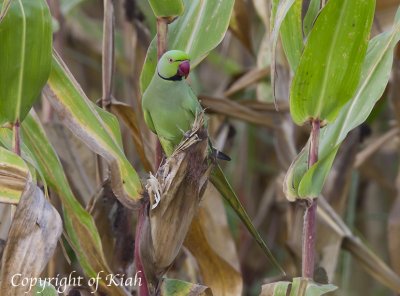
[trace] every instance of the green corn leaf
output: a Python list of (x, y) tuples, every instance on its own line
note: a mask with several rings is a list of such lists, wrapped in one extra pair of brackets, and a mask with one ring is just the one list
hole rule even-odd
[(1, 59), (0, 66), (0, 126), (5, 124), (23, 120), (28, 113), (35, 101), (39, 98), (40, 92), (46, 82), (50, 72), (51, 64), (52, 22), (50, 13), (47, 4), (45, 0), (16, 0), (9, 2), (0, 0), (0, 5), (8, 6), (8, 10), (0, 22), (0, 55)]
[(96, 107), (86, 96), (61, 59), (55, 54), (53, 58), (53, 65), (48, 84), (45, 88), (45, 94), (50, 101), (54, 108), (61, 116), (65, 125), (92, 150), (105, 158), (109, 164), (111, 172), (111, 185), (114, 193), (121, 202), (126, 206), (131, 208), (136, 206), (141, 197), (142, 187), (137, 173), (127, 159), (121, 146), (121, 138), (118, 125), (112, 114), (106, 115), (104, 111), (100, 111)]
[(303, 32), (305, 37), (307, 37), (311, 31), (312, 28), (315, 21), (320, 10), (320, 4), (321, 4), (320, 0), (311, 0), (305, 16), (303, 22)]
[(290, 282), (277, 282), (274, 287), (273, 294), (275, 296), (282, 296), (280, 295), (286, 296), (289, 288), (291, 284)]
[(360, 82), (354, 95), (351, 101), (346, 104), (335, 121), (321, 130), (319, 150), (319, 161), (312, 167), (308, 171), (307, 162), (309, 144), (307, 144), (294, 161), (288, 171), (285, 179), (284, 190), (288, 199), (317, 197), (321, 191), (325, 180), (331, 168), (336, 153), (342, 142), (350, 131), (365, 121), (368, 117), (376, 103), (382, 95), (387, 85), (392, 67), (394, 47), (400, 39), (400, 9), (396, 16), (396, 20), (392, 30), (381, 34), (372, 39), (369, 43), (368, 49), (362, 69)]
[[(207, 55), (214, 48), (220, 43), (224, 36), (228, 27), (233, 8), (234, 0), (222, 0), (218, 1), (210, 0), (184, 0), (185, 10), (183, 15), (177, 19), (174, 23), (169, 26), (168, 35), (168, 45), (169, 49), (177, 49), (185, 51), (189, 54), (191, 61), (191, 67), (193, 68), (201, 62)], [(140, 87), (143, 94), (151, 80), (155, 71), (157, 63), (157, 56), (156, 39), (154, 38), (148, 49), (146, 58), (140, 79)]]
[(181, 0), (149, 0), (149, 2), (151, 6), (156, 17), (174, 17), (179, 16), (183, 13), (184, 9), (183, 1)]
[(367, 48), (368, 40), (374, 13), (375, 0), (333, 0), (328, 2), (320, 14), (309, 36), (297, 70), (292, 83), (290, 95), (290, 110), (294, 122), (300, 125), (312, 119), (319, 119), (325, 122), (332, 122), (337, 116), (342, 107), (351, 99), (357, 87), (360, 78), (361, 70)]
[(71, 11), (82, 3), (86, 1), (87, 0), (62, 0), (60, 1), (61, 7), (61, 11), (64, 16), (68, 15)]
[[(98, 272), (103, 271), (111, 274), (111, 270), (108, 266), (103, 251), (99, 233), (92, 217), (82, 206), (75, 197), (70, 187), (59, 159), (54, 149), (49, 141), (39, 120), (35, 113), (31, 112), (21, 126), (22, 134), (26, 146), (22, 147), (23, 155), (31, 155), (35, 160), (47, 183), (58, 195), (62, 201), (64, 218), (64, 224), (72, 247), (85, 274), (89, 277), (96, 276)], [(101, 282), (102, 287), (112, 295), (125, 295), (121, 289), (115, 286), (108, 287), (104, 281)]]
[(39, 280), (39, 282), (34, 286), (33, 291), (33, 295), (40, 296), (58, 296), (58, 293), (55, 287), (50, 283), (46, 281), (43, 281)]
[(294, 278), (292, 282), (282, 281), (264, 285), (261, 292), (260, 296), (288, 296), (286, 295), (295, 296), (303, 295), (306, 296), (320, 296), (333, 291), (337, 290), (337, 287), (331, 284), (323, 284), (325, 285), (315, 283), (303, 278)]
[[(271, 29), (272, 27), (271, 36), (271, 83), (274, 88), (275, 82), (276, 55), (277, 44), (280, 30), (281, 30), (281, 26), (287, 15), (289, 11), (295, 2), (295, 0), (282, 0), (280, 3), (279, 0), (274, 0), (272, 4)], [(286, 30), (291, 29), (291, 21), (295, 18), (293, 17), (288, 21), (286, 23)], [(292, 43), (289, 39), (285, 38), (287, 45)], [(296, 15), (295, 10), (293, 10), (291, 15)], [(293, 44), (298, 43), (294, 41)], [(275, 97), (275, 92), (273, 92), (273, 93)], [(283, 35), (286, 36), (286, 34)]]
[(284, 19), (281, 26), (280, 33), (283, 48), (287, 58), (290, 66), (293, 72), (296, 72), (304, 46), (303, 42), (302, 21), (302, 0), (295, 0), (292, 6), (291, 6)]
[(330, 284), (320, 285), (302, 278), (294, 278), (292, 282), (292, 284), (290, 296), (295, 296), (300, 295), (299, 293), (302, 285), (306, 284), (307, 285), (306, 289), (305, 296), (319, 296), (336, 290), (338, 288), (335, 286)]
[(3, 203), (14, 204), (18, 204), (23, 192), (24, 192), (27, 183), (31, 178), (28, 167), (21, 157), (14, 153), (0, 146), (0, 202)]
[(164, 278), (161, 285), (160, 290), (160, 296), (187, 296), (185, 295), (198, 296), (202, 295), (205, 296), (211, 296), (213, 295), (211, 291), (208, 287), (183, 281), (181, 280)]
[(114, 115), (109, 112), (106, 111), (93, 103), (91, 103), (105, 124), (105, 126), (107, 130), (112, 137), (113, 139), (118, 145), (122, 150), (123, 147), (122, 136), (120, 130), (120, 128), (118, 120)]
[[(42, 171), (39, 165), (36, 161), (36, 159), (30, 150), (26, 146), (23, 135), (21, 135), (21, 156), (25, 161), (29, 168), (31, 176), (33, 181), (36, 181), (37, 178), (36, 173), (38, 173), (41, 181), (43, 182), (46, 195), (47, 195), (47, 185), (46, 180)], [(12, 130), (8, 128), (0, 128), (0, 144), (7, 149), (11, 151), (13, 148), (13, 139), (14, 135)], [(30, 112), (34, 112), (32, 108)]]

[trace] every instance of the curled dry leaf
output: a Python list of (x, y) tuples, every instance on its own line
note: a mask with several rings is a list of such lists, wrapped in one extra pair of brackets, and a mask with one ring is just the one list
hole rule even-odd
[[(241, 295), (243, 287), (242, 277), (239, 271), (239, 264), (234, 244), (231, 251), (229, 247), (229, 242), (234, 243), (228, 229), (228, 225), (219, 225), (213, 216), (221, 216), (225, 216), (225, 212), (218, 211), (218, 209), (224, 211), (220, 196), (215, 196), (215, 189), (208, 189), (212, 187), (210, 183), (205, 192), (206, 206), (199, 209), (199, 213), (193, 220), (186, 238), (184, 244), (196, 259), (202, 278), (204, 284), (210, 287), (214, 295), (228, 296)], [(213, 204), (215, 200), (220, 200), (220, 205), (213, 209), (213, 215), (212, 216), (209, 207)], [(225, 255), (223, 245), (228, 247)]]
[(152, 171), (152, 167), (150, 163), (149, 159), (145, 152), (150, 150), (149, 144), (145, 142), (145, 139), (143, 138), (139, 128), (138, 120), (135, 112), (132, 107), (124, 103), (120, 102), (116, 100), (113, 100), (111, 106), (111, 112), (117, 116), (118, 118), (122, 120), (129, 130), (131, 134), (134, 143), (138, 154), (146, 171)]
[(234, 7), (229, 27), (233, 33), (240, 41), (250, 53), (254, 53), (253, 52), (251, 37), (251, 21), (249, 13), (249, 1), (243, 0), (235, 1)]
[(52, 67), (48, 83), (44, 89), (44, 93), (66, 126), (91, 149), (106, 159), (109, 164), (112, 188), (114, 193), (122, 204), (129, 208), (134, 208), (141, 197), (142, 187), (137, 173), (126, 158), (121, 145), (121, 138), (119, 128), (114, 116), (96, 107), (86, 96), (81, 88), (59, 56), (54, 52)]
[[(1, 278), (0, 295), (17, 296), (23, 295), (31, 287), (24, 285), (20, 285), (16, 287), (12, 285), (12, 277), (16, 274), (21, 274), (21, 278), (38, 278), (54, 252), (58, 240), (62, 232), (62, 222), (58, 213), (55, 209), (46, 199), (42, 191), (34, 184), (27, 180), (27, 185), (18, 204), (13, 222), (10, 230), (2, 259), (0, 280)], [(31, 251), (34, 247), (34, 252)]]
[(29, 170), (27, 166), (23, 160), (15, 154), (5, 149), (0, 146), (0, 202), (4, 203), (13, 204), (18, 204), (27, 182), (28, 177), (30, 177)]
[[(75, 253), (84, 273), (88, 277), (92, 277), (96, 276), (98, 272), (103, 271), (108, 274), (113, 273), (108, 265), (98, 229), (93, 218), (82, 206), (78, 201), (69, 184), (60, 161), (54, 149), (49, 141), (43, 128), (38, 118), (34, 112), (31, 112), (21, 125), (23, 138), (26, 145), (22, 145), (22, 157), (27, 161), (34, 161), (35, 167), (41, 174), (51, 189), (55, 191), (59, 197), (63, 205), (64, 226), (69, 239), (69, 243)], [(115, 285), (107, 286), (106, 281), (102, 279), (99, 283), (100, 289), (113, 296), (127, 295), (124, 287)], [(11, 139), (5, 142), (1, 135), (1, 128), (0, 130), (0, 141), (7, 147), (11, 147)]]
[(400, 130), (398, 127), (394, 127), (384, 134), (379, 137), (380, 138), (375, 139), (365, 148), (361, 151), (358, 154), (356, 158), (355, 167), (358, 168), (364, 163), (375, 153), (389, 142), (397, 138), (398, 134), (399, 134)]
[(234, 101), (222, 98), (214, 98), (206, 96), (200, 96), (200, 102), (205, 109), (209, 111), (225, 115), (242, 120), (247, 121), (247, 122), (272, 128), (274, 127), (273, 118), (270, 116), (266, 116), (264, 113), (258, 112)]
[[(388, 242), (391, 265), (395, 272), (400, 273), (400, 254), (398, 251), (400, 248), (400, 200), (399, 189), (398, 190), (398, 194), (391, 211), (390, 212), (387, 231), (388, 231)], [(397, 189), (399, 187), (400, 178), (398, 175), (397, 184)]]
[(263, 68), (259, 69), (255, 68), (250, 70), (233, 83), (229, 88), (229, 89), (224, 92), (224, 95), (228, 97), (246, 88), (247, 87), (252, 85), (263, 79), (268, 77), (270, 74), (270, 68)]
[[(205, 188), (210, 171), (210, 165), (207, 161), (207, 152), (208, 144), (206, 131), (202, 128), (202, 116), (195, 123), (192, 131), (184, 141), (178, 146), (176, 150), (159, 169), (154, 177), (150, 179), (146, 186), (150, 201), (150, 207), (144, 220), (141, 230), (140, 253), (150, 292), (154, 293), (161, 277), (173, 262), (177, 255), (185, 238)], [(155, 208), (151, 209), (158, 199), (158, 204)]]

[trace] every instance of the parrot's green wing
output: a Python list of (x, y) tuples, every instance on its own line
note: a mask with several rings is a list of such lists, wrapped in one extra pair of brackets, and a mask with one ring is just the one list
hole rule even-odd
[(148, 127), (153, 133), (157, 133), (152, 119), (151, 116), (151, 114), (145, 109), (143, 109), (144, 118), (145, 122)]
[(286, 276), (286, 273), (277, 261), (268, 247), (257, 230), (252, 223), (251, 220), (236, 194), (231, 186), (218, 163), (217, 162), (210, 176), (210, 180), (215, 187), (229, 204), (239, 217), (246, 227), (252, 236), (267, 256), (272, 263)]
[(168, 156), (172, 155), (176, 147), (175, 147), (174, 143), (164, 138), (160, 137), (158, 137), (161, 145), (163, 149), (165, 154)]

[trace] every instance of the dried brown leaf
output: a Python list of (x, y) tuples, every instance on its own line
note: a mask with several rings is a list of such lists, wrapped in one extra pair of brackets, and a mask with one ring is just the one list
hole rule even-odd
[(199, 209), (198, 219), (203, 229), (208, 242), (215, 252), (217, 254), (232, 266), (236, 271), (240, 272), (240, 264), (235, 242), (229, 227), (223, 200), (219, 192), (212, 184), (208, 184)]
[(21, 274), (21, 278), (38, 278), (54, 252), (58, 240), (62, 232), (62, 222), (60, 216), (53, 206), (46, 200), (42, 191), (35, 185), (28, 182), (27, 186), (17, 207), (2, 259), (0, 280), (1, 278), (0, 294), (10, 296), (20, 296), (29, 290), (29, 286), (20, 285), (16, 287), (12, 285), (12, 277), (16, 274)]
[(139, 128), (139, 124), (137, 119), (136, 114), (132, 107), (127, 104), (120, 102), (114, 99), (111, 106), (111, 112), (124, 122), (124, 123), (128, 128), (129, 130), (136, 148), (137, 152), (144, 167), (147, 172), (152, 171), (152, 166), (145, 151), (150, 151), (150, 146), (143, 138)]
[(355, 260), (372, 276), (386, 286), (398, 293), (400, 292), (400, 276), (395, 273), (387, 264), (372, 251), (357, 237), (353, 235), (351, 231), (342, 220), (338, 214), (332, 209), (325, 199), (320, 197), (319, 199), (318, 216), (325, 223), (329, 225), (331, 229), (337, 233), (339, 237), (342, 237), (343, 243), (343, 248), (350, 252)]
[(400, 130), (399, 128), (395, 127), (379, 137), (378, 139), (374, 139), (365, 149), (358, 153), (357, 157), (356, 158), (355, 167), (357, 168), (361, 166), (364, 162), (376, 152), (385, 144), (390, 141), (396, 138), (397, 135), (399, 134)]
[(241, 295), (242, 291), (242, 279), (241, 275), (233, 265), (225, 260), (219, 252), (214, 249), (214, 244), (209, 239), (211, 238), (208, 233), (212, 230), (208, 227), (206, 221), (209, 217), (207, 212), (201, 209), (196, 217), (194, 218), (184, 244), (186, 248), (190, 251), (192, 255), (196, 258), (204, 284), (210, 287), (214, 295), (227, 296), (233, 295), (231, 296)]
[(267, 32), (269, 32), (269, 25), (270, 21), (269, 20), (270, 16), (270, 12), (269, 1), (265, 0), (253, 0), (253, 3), (256, 11), (266, 27)]
[(236, 0), (234, 6), (234, 8), (230, 22), (230, 29), (233, 33), (241, 42), (250, 53), (253, 53), (251, 38), (251, 21), (249, 13), (249, 5), (248, 0)]
[(263, 113), (255, 111), (251, 109), (236, 102), (227, 99), (221, 98), (214, 98), (206, 96), (201, 96), (199, 97), (201, 105), (209, 111), (229, 116), (230, 117), (246, 121), (255, 124), (265, 126), (269, 128), (274, 128), (273, 120), (273, 116), (267, 116)]
[(229, 89), (224, 92), (224, 96), (229, 97), (243, 89), (254, 84), (262, 79), (267, 78), (270, 74), (270, 68), (262, 68), (260, 69), (252, 69), (246, 73), (233, 83), (229, 88)]
[(388, 222), (388, 243), (389, 255), (392, 268), (400, 275), (400, 251), (399, 253), (400, 247), (400, 173), (398, 173), (396, 181), (397, 194), (397, 198), (395, 200), (390, 212)]
[(288, 102), (284, 101), (278, 101), (276, 105), (274, 103), (261, 102), (256, 100), (244, 100), (239, 103), (242, 105), (248, 107), (256, 111), (265, 112), (276, 112), (276, 106), (278, 107), (279, 112), (289, 112), (289, 106)]
[(391, 211), (389, 216), (388, 227), (388, 240), (390, 260), (392, 268), (400, 275), (400, 251), (399, 253), (400, 247), (400, 194), (398, 196)]

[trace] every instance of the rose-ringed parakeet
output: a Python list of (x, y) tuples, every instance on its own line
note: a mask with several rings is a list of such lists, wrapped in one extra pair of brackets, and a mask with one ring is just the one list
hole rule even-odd
[[(188, 54), (179, 50), (172, 50), (165, 53), (160, 59), (157, 65), (156, 70), (150, 83), (143, 95), (142, 100), (142, 106), (145, 122), (151, 131), (157, 134), (166, 156), (170, 156), (182, 140), (185, 133), (191, 129), (197, 114), (203, 110), (196, 96), (186, 81), (190, 71), (190, 63)], [(209, 179), (235, 211), (243, 222), (252, 235), (271, 261), (284, 273), (282, 269), (275, 259), (257, 231), (226, 178), (223, 172), (218, 164), (216, 164)], [(216, 154), (213, 157), (228, 159), (223, 153), (216, 151), (210, 144), (210, 153)]]

